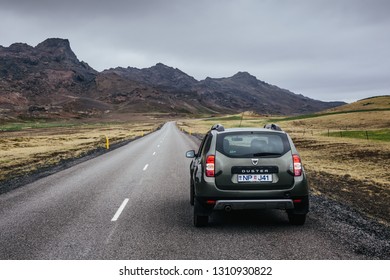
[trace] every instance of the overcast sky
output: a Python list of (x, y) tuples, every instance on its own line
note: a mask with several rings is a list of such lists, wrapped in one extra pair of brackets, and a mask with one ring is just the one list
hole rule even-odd
[(261, 80), (309, 97), (322, 100), (341, 100), (349, 102), (376, 95), (390, 94), (390, 0), (384, 0), (195, 0), (113, 0), (109, 1), (79, 0), (0, 0), (0, 45), (7, 47), (14, 42), (23, 42), (34, 46), (48, 38), (69, 38), (72, 49), (79, 58), (98, 71), (118, 66), (144, 68), (150, 67), (159, 62), (178, 68), (197, 79), (228, 77), (240, 71), (247, 71)]

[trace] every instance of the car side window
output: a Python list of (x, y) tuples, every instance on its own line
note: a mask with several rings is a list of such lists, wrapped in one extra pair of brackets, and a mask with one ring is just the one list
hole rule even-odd
[(212, 139), (212, 135), (213, 134), (209, 133), (206, 138), (205, 141), (205, 142), (201, 151), (202, 155), (203, 155), (209, 151), (211, 144)]
[(207, 133), (202, 140), (201, 144), (197, 153), (197, 156), (200, 156), (202, 150), (205, 142), (207, 138), (207, 134), (208, 135)]
[(198, 151), (197, 156), (201, 156), (204, 153), (205, 149), (206, 148), (210, 146), (211, 141), (210, 141), (212, 137), (211, 138), (211, 133), (209, 133), (205, 135)]

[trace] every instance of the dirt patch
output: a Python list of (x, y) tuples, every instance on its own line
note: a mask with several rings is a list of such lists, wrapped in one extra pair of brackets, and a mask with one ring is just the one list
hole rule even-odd
[(390, 145), (387, 143), (381, 143), (373, 141), (366, 141), (351, 139), (337, 139), (325, 137), (292, 135), (295, 143), (301, 156), (306, 169), (341, 176), (347, 175), (359, 181), (369, 181), (376, 185), (385, 186), (384, 188), (390, 189)]
[(380, 143), (372, 141), (366, 141), (346, 139), (337, 139), (325, 137), (311, 136), (293, 135), (294, 142), (301, 156), (306, 171), (308, 175), (309, 184), (313, 192), (322, 194), (352, 207), (362, 213), (383, 223), (390, 225), (390, 172), (389, 168), (390, 164), (390, 146), (386, 143)]
[(309, 170), (307, 173), (311, 188), (312, 188), (314, 193), (324, 194), (329, 197), (348, 205), (369, 216), (390, 225), (390, 206), (389, 202), (390, 200), (390, 188), (385, 185), (375, 184), (374, 182), (357, 180), (352, 178), (348, 174), (341, 176), (334, 175), (324, 172), (320, 172)]

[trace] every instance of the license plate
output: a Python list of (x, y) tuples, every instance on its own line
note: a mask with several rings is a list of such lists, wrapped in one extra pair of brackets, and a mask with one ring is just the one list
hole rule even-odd
[(273, 179), (271, 174), (253, 175), (248, 175), (250, 174), (243, 175), (239, 174), (238, 177), (238, 182), (272, 182), (272, 178)]

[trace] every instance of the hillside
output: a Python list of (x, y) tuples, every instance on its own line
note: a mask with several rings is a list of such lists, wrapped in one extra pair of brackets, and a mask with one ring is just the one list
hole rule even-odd
[(206, 80), (200, 82), (196, 88), (197, 91), (206, 96), (214, 96), (217, 102), (230, 109), (240, 108), (240, 111), (253, 111), (261, 114), (280, 115), (293, 115), (310, 113), (345, 104), (344, 102), (325, 102), (309, 98), (302, 95), (295, 94), (288, 90), (272, 85), (260, 80), (246, 72), (239, 72), (231, 77), (218, 79), (206, 78)]
[(377, 96), (369, 98), (363, 99), (346, 105), (314, 114), (283, 118), (278, 119), (279, 122), (286, 122), (283, 124), (291, 129), (299, 129), (299, 127), (304, 127), (305, 129), (316, 130), (320, 128), (334, 130), (354, 130), (358, 131), (363, 130), (388, 130), (390, 127), (390, 96)]
[(382, 96), (376, 96), (364, 99), (348, 104), (343, 105), (336, 108), (332, 108), (327, 110), (326, 112), (337, 112), (358, 111), (365, 110), (369, 111), (370, 110), (382, 110), (389, 109), (390, 111), (390, 95), (386, 95)]
[(267, 83), (258, 79), (247, 72), (239, 72), (231, 77), (225, 78), (207, 78), (200, 82), (178, 69), (167, 66), (161, 63), (159, 63), (149, 68), (139, 69), (131, 67), (125, 68), (120, 67), (103, 71), (102, 75), (114, 74), (126, 80), (150, 85), (156, 89), (167, 93), (174, 94), (176, 98), (180, 98), (177, 93), (187, 93), (187, 103), (192, 105), (199, 104), (219, 113), (234, 113), (244, 111), (254, 111), (261, 114), (270, 114), (285, 115), (310, 113), (345, 104), (344, 102), (325, 102), (316, 100), (300, 95), (295, 94), (289, 91)]
[(149, 68), (139, 69), (130, 67), (126, 68), (116, 68), (98, 72), (93, 69), (86, 63), (79, 60), (72, 50), (68, 40), (51, 38), (33, 47), (19, 42), (8, 47), (0, 47), (0, 119), (25, 118), (48, 118), (91, 117), (121, 113), (167, 113), (175, 115), (234, 113), (245, 111), (252, 111), (262, 114), (273, 114), (284, 115), (312, 113), (345, 104), (341, 102), (323, 102), (305, 97), (262, 81), (246, 72), (240, 72), (229, 78), (207, 78), (200, 82), (178, 69), (159, 63)]

